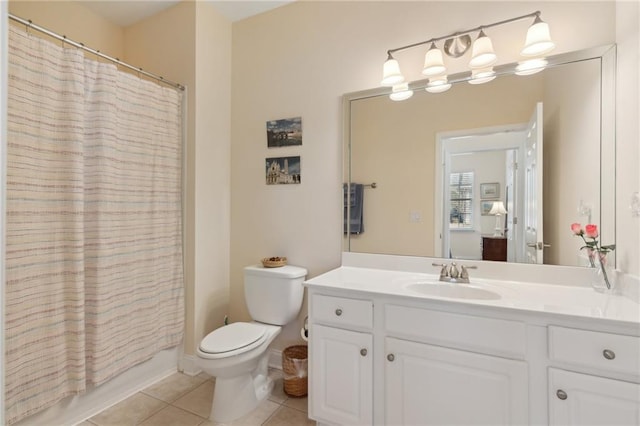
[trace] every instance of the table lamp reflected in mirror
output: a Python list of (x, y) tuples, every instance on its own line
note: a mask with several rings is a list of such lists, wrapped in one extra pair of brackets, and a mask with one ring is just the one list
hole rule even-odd
[(495, 215), (496, 217), (495, 228), (493, 236), (496, 237), (504, 237), (504, 228), (500, 222), (500, 217), (505, 214), (507, 214), (503, 201), (494, 201), (491, 210), (489, 211), (489, 215)]

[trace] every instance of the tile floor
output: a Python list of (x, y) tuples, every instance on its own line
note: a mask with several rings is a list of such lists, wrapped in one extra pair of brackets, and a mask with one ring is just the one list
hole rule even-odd
[[(208, 420), (215, 380), (203, 373), (193, 377), (180, 373), (176, 373), (98, 414), (82, 423), (78, 426), (136, 426), (221, 426), (224, 424)], [(269, 426), (292, 426), (315, 425), (307, 416), (307, 397), (299, 398), (288, 397), (283, 391), (282, 372), (278, 370), (270, 370), (270, 376), (274, 379), (275, 385), (271, 396), (260, 404), (254, 411), (229, 424), (231, 425), (254, 426), (262, 425)]]

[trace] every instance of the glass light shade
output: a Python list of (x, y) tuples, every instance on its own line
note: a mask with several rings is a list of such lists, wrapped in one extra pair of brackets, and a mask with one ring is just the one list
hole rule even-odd
[(532, 59), (524, 61), (518, 63), (515, 70), (515, 74), (521, 76), (534, 74), (541, 71), (545, 68), (548, 63), (547, 59), (541, 58), (535, 58), (537, 59)]
[(430, 77), (442, 74), (446, 72), (446, 68), (444, 65), (442, 51), (436, 47), (435, 43), (432, 43), (430, 48), (425, 55), (424, 67), (422, 71), (423, 75)]
[(501, 201), (494, 201), (491, 209), (489, 212), (490, 215), (499, 215), (506, 214), (507, 212), (505, 208), (504, 203)]
[(380, 85), (387, 86), (392, 86), (399, 83), (403, 82), (404, 78), (400, 70), (398, 61), (390, 56), (385, 62), (383, 66), (383, 78)]
[(525, 45), (521, 51), (521, 56), (535, 56), (545, 54), (549, 52), (555, 48), (555, 43), (551, 40), (549, 28), (548, 24), (544, 22), (537, 15), (534, 22), (528, 29), (526, 37)]
[(392, 91), (390, 95), (390, 99), (394, 101), (402, 101), (410, 98), (413, 94), (413, 90), (409, 90), (408, 83), (404, 82), (393, 86)]
[(476, 69), (472, 70), (472, 74), (471, 79), (467, 81), (471, 84), (481, 84), (489, 82), (495, 79), (496, 75), (492, 67), (481, 69)]
[(474, 42), (472, 48), (472, 57), (469, 63), (469, 68), (483, 68), (491, 66), (497, 61), (497, 57), (493, 49), (491, 39), (485, 35), (485, 34), (482, 30), (478, 37)]
[(451, 85), (448, 81), (446, 76), (442, 76), (444, 77), (433, 78), (429, 80), (429, 82), (425, 88), (426, 91), (430, 93), (441, 93), (446, 91), (450, 89)]

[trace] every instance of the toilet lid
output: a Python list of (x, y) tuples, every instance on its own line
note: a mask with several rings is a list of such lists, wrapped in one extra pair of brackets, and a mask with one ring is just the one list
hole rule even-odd
[(266, 328), (257, 324), (241, 322), (237, 322), (217, 329), (207, 335), (200, 344), (200, 350), (206, 353), (215, 354), (220, 354), (238, 350), (244, 348), (248, 350), (259, 344), (264, 340), (266, 333)]

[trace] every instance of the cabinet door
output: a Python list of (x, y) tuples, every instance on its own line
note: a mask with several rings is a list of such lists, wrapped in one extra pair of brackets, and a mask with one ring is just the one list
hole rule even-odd
[(373, 390), (372, 386), (373, 364), (372, 338), (371, 334), (356, 332), (312, 324), (310, 332), (310, 391), (310, 416), (316, 420), (345, 425), (370, 425), (372, 421), (372, 412)]
[(391, 338), (387, 338), (385, 344), (386, 348), (385, 383), (386, 387), (385, 402), (386, 424), (401, 425), (519, 425), (528, 423), (528, 395), (527, 364), (523, 362)]
[(640, 425), (640, 385), (635, 383), (621, 381), (549, 368), (549, 389), (550, 425)]

